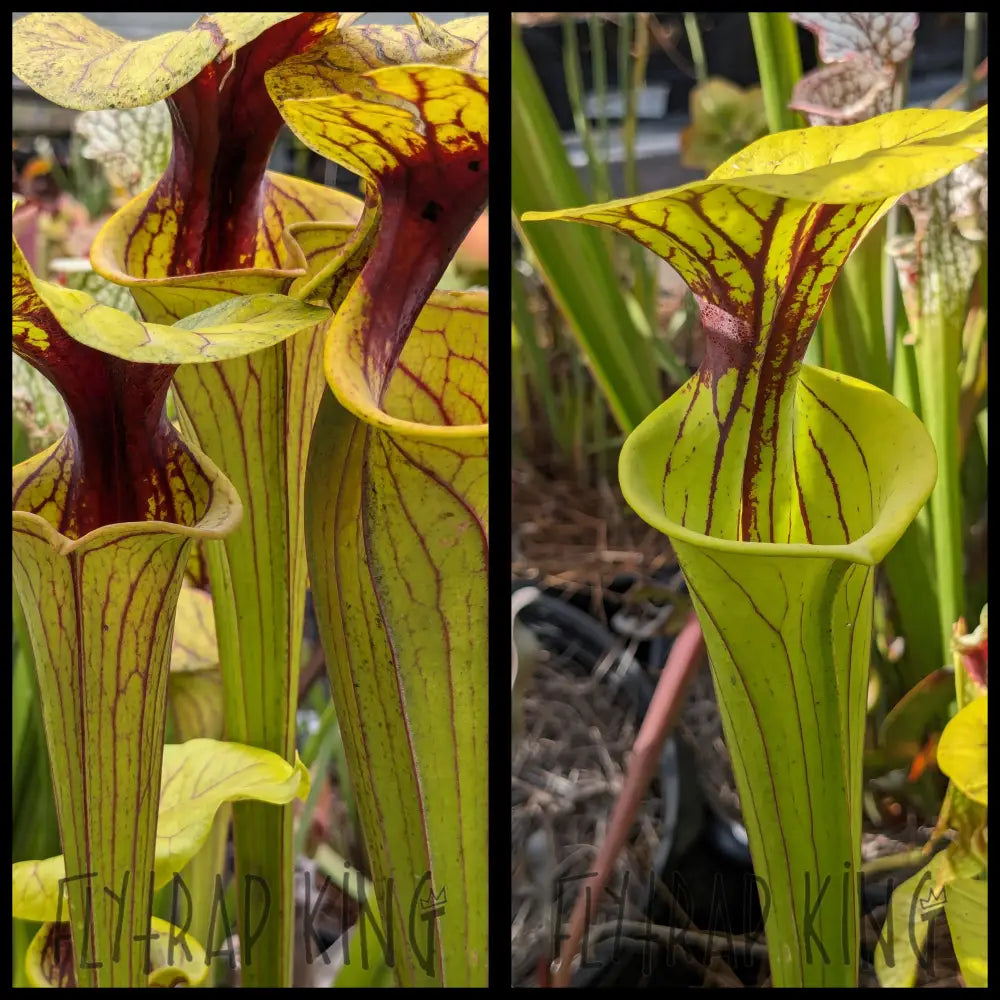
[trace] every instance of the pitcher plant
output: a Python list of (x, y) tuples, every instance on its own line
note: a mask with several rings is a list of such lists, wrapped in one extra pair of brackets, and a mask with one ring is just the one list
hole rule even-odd
[(701, 369), (629, 436), (620, 455), (620, 482), (626, 500), (645, 520), (669, 537), (686, 578), (704, 632), (757, 876), (768, 885), (766, 932), (774, 986), (854, 986), (858, 985), (862, 754), (871, 639), (874, 570), (928, 499), (935, 482), (936, 458), (930, 438), (913, 413), (887, 393), (855, 379), (804, 364), (802, 359), (832, 284), (854, 248), (903, 193), (928, 184), (986, 149), (987, 109), (972, 113), (912, 110), (893, 112), (856, 125), (787, 131), (763, 138), (724, 163), (706, 179), (668, 191), (565, 211), (527, 214), (524, 221), (574, 220), (623, 231), (664, 258), (682, 276), (697, 297), (707, 343)]
[[(425, 568), (451, 593), (460, 580), (467, 617), (452, 624), (443, 596), (439, 638), (420, 661), (452, 703), (454, 725), (441, 730), (438, 700), (410, 708), (406, 723), (431, 726), (434, 735), (417, 745), (398, 727), (384, 744), (380, 720), (351, 714), (350, 691), (337, 682), (348, 663), (332, 653), (339, 612), (318, 600), (335, 697), (349, 745), (365, 749), (350, 761), (377, 879), (395, 879), (398, 893), (416, 899), (422, 882), (447, 883), (457, 917), (438, 925), (432, 904), (419, 926), (453, 928), (426, 972), (430, 979), (485, 980), (485, 724), (485, 616), (486, 294), (429, 296), (485, 202), (488, 180), (487, 19), (471, 18), (439, 26), (417, 13), (411, 28), (354, 27), (358, 14), (229, 14), (203, 16), (190, 30), (130, 43), (77, 14), (30, 15), (15, 23), (15, 72), (46, 98), (75, 109), (138, 107), (165, 99), (174, 125), (170, 159), (163, 177), (117, 212), (95, 240), (91, 261), (100, 275), (130, 290), (144, 319), (113, 345), (120, 358), (158, 362), (143, 413), (161, 408), (171, 377), (184, 437), (168, 432), (216, 478), (201, 489), (217, 507), (227, 500), (233, 510), (202, 531), (217, 628), (227, 738), (267, 750), (295, 765), (294, 723), (305, 592), (306, 459), (313, 439), (321, 451), (355, 439), (350, 426), (330, 427), (338, 383), (364, 373), (367, 411), (390, 414), (412, 438), (417, 469), (433, 466), (445, 495), (424, 513), (441, 512), (455, 496), (461, 514)], [(237, 875), (259, 878), (269, 889), (272, 927), (241, 955), (243, 985), (290, 985), (293, 931), (291, 810), (242, 799), (233, 807)], [(400, 786), (366, 782), (359, 775), (395, 767), (401, 753), (411, 762), (407, 802), (444, 817), (458, 794), (477, 804), (458, 825), (469, 865), (437, 872), (455, 845), (453, 825), (430, 826), (436, 860), (407, 846), (415, 826), (395, 824), (391, 843), (373, 818), (399, 805)], [(283, 119), (318, 151), (363, 175), (364, 202), (336, 190), (266, 170)], [(79, 301), (67, 312), (74, 341), (107, 351), (109, 315)], [(310, 574), (316, 594), (327, 594), (348, 551), (310, 551)], [(383, 506), (368, 521), (373, 543), (393, 539), (407, 500)], [(384, 914), (385, 924), (399, 927), (399, 979), (412, 979), (412, 935), (398, 912)], [(309, 474), (318, 509), (343, 485), (338, 467)], [(155, 747), (162, 746), (162, 711), (150, 732), (143, 781), (155, 782)], [(150, 350), (144, 339), (154, 329), (160, 347), (181, 328), (195, 331), (183, 349)], [(404, 602), (417, 584), (397, 575), (382, 598)], [(392, 627), (424, 634), (419, 602)], [(455, 772), (419, 781), (419, 771), (439, 768), (443, 753), (453, 755)], [(165, 600), (158, 648), (168, 654), (171, 616)], [(168, 595), (173, 608), (185, 562), (178, 555)], [(471, 518), (478, 542), (466, 553), (464, 518)], [(239, 924), (253, 923), (238, 892)], [(174, 370), (177, 361), (199, 361), (199, 371)], [(447, 546), (457, 545), (465, 561), (444, 559)], [(394, 661), (378, 659), (373, 669), (384, 674)], [(146, 982), (137, 968), (127, 978), (133, 986)], [(314, 428), (322, 397), (327, 418)]]

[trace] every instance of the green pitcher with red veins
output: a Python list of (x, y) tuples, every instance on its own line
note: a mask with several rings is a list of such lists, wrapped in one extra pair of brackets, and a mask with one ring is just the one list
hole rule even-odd
[(629, 436), (620, 456), (619, 477), (626, 500), (645, 520), (668, 536), (685, 574), (706, 641), (756, 871), (769, 887), (766, 931), (774, 986), (856, 986), (858, 978), (862, 755), (871, 637), (874, 570), (931, 494), (936, 474), (935, 449), (918, 419), (892, 396), (855, 379), (803, 364), (805, 350), (835, 278), (854, 247), (903, 193), (935, 180), (987, 148), (987, 108), (973, 113), (911, 110), (890, 113), (860, 124), (779, 133), (759, 140), (721, 165), (707, 179), (668, 191), (560, 212), (528, 214), (524, 221), (553, 219), (584, 222), (625, 232), (667, 260), (684, 278), (699, 301), (706, 340), (704, 362), (693, 377)]
[[(377, 585), (385, 635), (416, 627), (417, 639), (374, 661), (380, 685), (401, 670), (403, 648), (418, 656), (413, 690), (388, 729), (371, 711), (353, 715), (346, 672), (332, 678), (339, 708), (348, 754), (377, 878), (394, 877), (409, 899), (426, 873), (451, 899), (449, 919), (426, 923), (438, 934), (431, 966), (421, 966), (409, 948), (405, 914), (387, 914), (397, 932), (397, 973), (401, 981), (485, 982), (485, 627), (486, 295), (430, 296), (455, 250), (485, 204), (488, 182), (487, 19), (467, 18), (441, 26), (416, 13), (411, 27), (356, 26), (357, 14), (207, 14), (186, 31), (129, 43), (76, 14), (30, 15), (15, 23), (15, 73), (55, 102), (79, 109), (141, 106), (164, 98), (171, 107), (174, 134), (170, 163), (157, 184), (121, 208), (98, 237), (91, 253), (95, 271), (130, 290), (145, 320), (129, 344), (141, 353), (143, 330), (243, 304), (281, 298), (297, 331), (212, 360), (173, 379), (184, 436), (234, 484), (247, 514), (222, 544), (207, 547), (224, 686), (227, 735), (293, 760), (295, 695), (306, 575), (306, 513), (313, 509), (311, 536), (321, 535), (346, 472), (317, 460), (305, 485), (311, 439), (333, 449), (398, 441), (392, 481), (418, 480), (417, 493), (365, 509), (366, 545), (335, 551), (311, 544), (309, 571), (316, 595), (335, 595), (347, 559), (360, 559), (352, 575), (378, 581), (382, 571), (368, 566), (384, 544), (397, 545), (402, 516), (415, 507), (451, 526), (439, 544), (428, 523), (413, 531), (412, 552), (431, 552), (425, 572), (440, 585), (438, 621), (405, 598), (417, 588), (398, 575)], [(291, 810), (241, 802), (234, 809), (237, 872), (262, 877), (273, 894), (272, 924), (243, 963), (243, 985), (281, 985), (290, 982), (292, 919)], [(329, 188), (266, 171), (268, 157), (284, 118), (305, 142), (365, 177), (364, 203)], [(352, 660), (329, 657), (331, 672), (352, 670), (370, 654), (355, 621), (361, 601), (345, 609), (324, 596), (317, 601), (325, 647), (335, 649), (335, 631), (350, 635)], [(399, 842), (388, 845), (379, 818), (398, 808), (406, 821), (390, 825)], [(461, 577), (465, 618), (451, 622), (451, 591)], [(455, 707), (451, 727), (439, 726), (442, 698)], [(427, 675), (439, 685), (423, 706), (419, 693)], [(456, 796), (477, 804), (450, 820)], [(396, 781), (400, 754), (410, 761), (405, 782)], [(362, 424), (337, 423), (340, 404)], [(243, 335), (243, 313), (224, 332)], [(436, 721), (420, 739), (421, 712)], [(88, 330), (94, 317), (78, 309)]]

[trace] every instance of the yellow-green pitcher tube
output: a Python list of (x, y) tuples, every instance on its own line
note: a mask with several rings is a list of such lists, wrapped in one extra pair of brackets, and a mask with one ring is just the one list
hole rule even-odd
[[(798, 474), (797, 514), (785, 543), (742, 542), (707, 536), (684, 526), (686, 477), (682, 469), (673, 474), (665, 491), (663, 473), (686, 410), (690, 383), (646, 420), (626, 441), (619, 466), (623, 493), (636, 512), (669, 537), (687, 581), (704, 634), (761, 894), (774, 986), (854, 986), (858, 985), (862, 756), (871, 643), (874, 566), (901, 535), (933, 489), (936, 461), (930, 438), (909, 410), (886, 393), (844, 376), (804, 366), (795, 392), (793, 462)], [(806, 530), (815, 536), (846, 502), (856, 507), (847, 544), (808, 544)], [(706, 468), (695, 447), (687, 462), (694, 479)], [(827, 442), (821, 456), (812, 442)]]
[(932, 490), (938, 462), (928, 434), (910, 410), (881, 390), (802, 362), (834, 282), (854, 249), (903, 193), (932, 182), (986, 149), (988, 111), (973, 113), (903, 110), (854, 125), (788, 131), (765, 137), (729, 159), (703, 181), (620, 201), (524, 216), (524, 221), (577, 221), (626, 232), (669, 262), (693, 290), (700, 309), (706, 349), (698, 372), (629, 436), (621, 454), (620, 477), (624, 497), (643, 518), (671, 538), (699, 609), (765, 907), (774, 985), (857, 985), (861, 766), (873, 604), (871, 572), (910, 525)]
[(380, 404), (375, 401), (349, 351), (331, 352), (334, 391), (323, 396), (311, 450), (306, 481), (306, 544), (318, 621), (366, 845), (369, 849), (383, 932), (392, 935), (392, 965), (401, 986), (485, 986), (487, 982), (488, 832), (484, 809), (488, 788), (488, 704), (487, 601), (488, 539), (487, 307), (485, 293), (434, 293), (410, 335)]
[[(472, 17), (432, 30), (424, 19), (405, 49), (384, 37), (377, 48), (407, 63), (340, 79), (348, 94), (327, 97), (302, 87), (303, 64), (292, 59), (269, 75), (269, 85), (288, 126), (306, 145), (362, 176), (366, 191), (365, 212), (346, 253), (316, 253), (327, 241), (321, 227), (297, 229), (310, 274), (291, 294), (324, 297), (334, 311), (325, 343), (324, 366), (328, 384), (314, 426), (304, 490), (306, 549), (315, 608), (380, 910), (386, 957), (400, 985), (484, 986), (487, 982), (487, 635), (488, 306), (486, 294), (434, 292), (452, 257), (487, 202), (489, 184), (487, 21)], [(335, 48), (323, 57), (326, 67), (343, 65), (349, 54)]]
[[(138, 522), (107, 525), (75, 539), (60, 534), (43, 516), (15, 506), (13, 514), (13, 580), (25, 614), (35, 656), (67, 874), (63, 918), (70, 921), (78, 986), (145, 986), (157, 808), (166, 711), (167, 678), (175, 608), (190, 545), (196, 537), (219, 537), (237, 524), (242, 510), (233, 489), (210, 461), (197, 455), (204, 478), (206, 502), (194, 523)], [(43, 477), (52, 449), (14, 469), (15, 496), (28, 479)]]

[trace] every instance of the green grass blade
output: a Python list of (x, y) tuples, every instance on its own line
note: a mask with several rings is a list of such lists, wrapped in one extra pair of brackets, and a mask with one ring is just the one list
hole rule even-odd
[(750, 12), (749, 16), (769, 128), (772, 133), (802, 127), (803, 123), (800, 116), (788, 107), (794, 86), (802, 75), (802, 66), (796, 28), (786, 12)]
[(595, 193), (598, 199), (603, 200), (611, 197), (611, 186), (608, 166), (609, 140), (607, 106), (608, 87), (607, 72), (607, 62), (604, 37), (603, 21), (601, 15), (591, 15), (588, 19), (588, 25), (591, 56), (591, 66), (594, 91), (597, 102), (597, 123), (601, 144), (601, 148), (593, 165), (597, 182)]
[(309, 794), (296, 826), (294, 841), (294, 853), (297, 858), (305, 852), (306, 839), (312, 819), (323, 785), (323, 780), (330, 762), (334, 757), (339, 746), (342, 750), (342, 741), (334, 704), (331, 700), (324, 710), (318, 729), (311, 737), (303, 751), (303, 761), (310, 770), (312, 781)]
[(537, 326), (529, 308), (523, 279), (516, 269), (512, 269), (511, 299), (512, 303), (512, 319), (517, 330), (526, 365), (525, 374), (529, 384), (533, 385), (535, 394), (543, 406), (546, 426), (556, 435), (562, 421), (548, 359), (539, 338)]
[(882, 262), (884, 254), (885, 237), (883, 220), (860, 244), (846, 263), (832, 290), (831, 298), (821, 319), (824, 366), (872, 383), (885, 391), (891, 391), (891, 375), (884, 330), (882, 283)]
[(520, 40), (516, 36), (512, 42), (512, 212), (525, 244), (533, 251), (548, 287), (582, 346), (616, 419), (623, 430), (630, 430), (661, 401), (657, 375), (658, 366), (650, 348), (630, 317), (622, 295), (622, 287), (598, 231), (579, 227), (520, 226), (521, 213), (532, 210), (552, 210), (588, 200), (577, 176), (569, 162), (550, 108)]

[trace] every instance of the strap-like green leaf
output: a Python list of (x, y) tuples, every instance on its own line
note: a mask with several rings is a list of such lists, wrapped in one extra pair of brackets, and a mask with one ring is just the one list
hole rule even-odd
[[(936, 593), (941, 619), (939, 624), (945, 649), (951, 638), (951, 627), (966, 611), (963, 544), (965, 525), (963, 510), (959, 418), (960, 379), (955, 375), (959, 370), (970, 294), (980, 262), (979, 247), (961, 231), (952, 215), (957, 203), (977, 201), (976, 170), (956, 171), (933, 184), (907, 195), (905, 201), (914, 219), (915, 231), (912, 237), (899, 237), (889, 249), (895, 257), (907, 316), (915, 341), (914, 349), (921, 413), (938, 453), (941, 472), (929, 505), (933, 541)], [(962, 172), (969, 173), (973, 188), (963, 192)]]
[[(601, 233), (580, 227), (523, 226), (516, 217), (515, 222), (572, 334), (577, 338), (618, 425), (628, 433), (659, 403), (658, 369), (650, 342), (644, 337), (622, 294), (620, 277)], [(511, 49), (512, 80), (512, 158), (511, 203), (514, 214), (530, 218), (527, 208), (552, 209), (584, 201), (583, 186), (568, 157), (554, 116), (521, 39), (513, 37)]]

